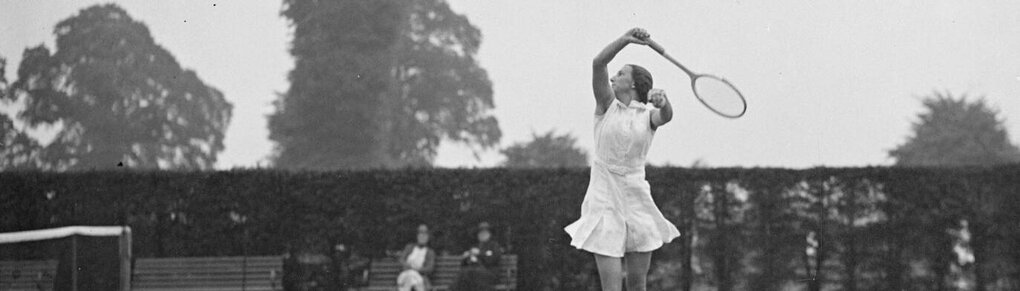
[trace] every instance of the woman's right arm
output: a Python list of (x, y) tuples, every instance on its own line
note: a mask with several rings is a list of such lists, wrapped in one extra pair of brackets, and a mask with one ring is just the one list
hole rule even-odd
[(647, 45), (646, 40), (649, 36), (647, 32), (640, 28), (633, 28), (619, 38), (615, 40), (605, 47), (593, 60), (593, 90), (596, 102), (596, 114), (602, 115), (606, 110), (614, 97), (609, 81), (607, 65), (616, 55), (620, 51), (628, 44), (633, 43)]

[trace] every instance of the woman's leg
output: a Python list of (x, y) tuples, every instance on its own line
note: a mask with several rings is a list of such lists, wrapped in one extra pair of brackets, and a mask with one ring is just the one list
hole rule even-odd
[(412, 283), (409, 277), (411, 277), (410, 276), (407, 270), (405, 270), (399, 274), (396, 281), (397, 281), (398, 291), (410, 291)]
[(632, 252), (630, 253), (626, 253), (624, 259), (626, 261), (627, 269), (626, 281), (627, 285), (627, 291), (645, 291), (647, 283), (647, 276), (650, 266), (651, 252)]
[(623, 275), (621, 258), (605, 256), (598, 254), (594, 254), (600, 278), (602, 289), (604, 291), (622, 291), (622, 286)]

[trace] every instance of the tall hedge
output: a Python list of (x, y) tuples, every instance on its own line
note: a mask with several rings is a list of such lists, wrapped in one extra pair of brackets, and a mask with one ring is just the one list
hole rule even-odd
[[(471, 240), (470, 228), (484, 219), (496, 225), (496, 238), (520, 258), (519, 290), (593, 290), (598, 281), (591, 255), (572, 249), (562, 228), (577, 218), (588, 181), (587, 168), (551, 170), (439, 170), (292, 172), (268, 170), (241, 170), (210, 172), (121, 171), (60, 173), (0, 172), (0, 231), (14, 231), (70, 225), (129, 224), (134, 230), (134, 252), (137, 257), (260, 255), (292, 253), (325, 253), (341, 242), (363, 256), (379, 257), (413, 239), (415, 225), (426, 222), (437, 230), (434, 243), (441, 250), (459, 254)], [(792, 288), (809, 290), (955, 290), (955, 281), (963, 278), (981, 290), (1020, 290), (1020, 165), (998, 167), (944, 169), (910, 168), (718, 169), (648, 168), (654, 198), (668, 219), (676, 224), (684, 235), (657, 252), (650, 280), (652, 290), (686, 290), (706, 288), (721, 290), (778, 290)], [(956, 247), (973, 248), (973, 261), (957, 257)], [(31, 252), (8, 253), (4, 256), (32, 256)]]

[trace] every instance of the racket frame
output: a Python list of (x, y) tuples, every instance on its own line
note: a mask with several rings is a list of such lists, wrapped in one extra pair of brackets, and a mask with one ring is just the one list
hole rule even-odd
[[(697, 100), (713, 112), (724, 117), (734, 119), (741, 117), (746, 113), (747, 108), (746, 99), (737, 87), (724, 78), (712, 75), (695, 73), (669, 55), (661, 45), (650, 39), (643, 39), (647, 42), (648, 46), (685, 72), (691, 80), (691, 88)], [(716, 79), (721, 81), (735, 92), (743, 105), (741, 112), (735, 115), (722, 113), (708, 104), (699, 94), (695, 86), (696, 81), (702, 77), (707, 77)]]

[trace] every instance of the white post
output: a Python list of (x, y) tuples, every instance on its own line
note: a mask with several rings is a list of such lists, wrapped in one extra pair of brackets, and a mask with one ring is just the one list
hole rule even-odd
[(130, 227), (124, 225), (120, 241), (120, 252), (121, 268), (120, 273), (121, 291), (131, 291), (132, 269), (132, 235)]

